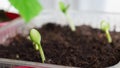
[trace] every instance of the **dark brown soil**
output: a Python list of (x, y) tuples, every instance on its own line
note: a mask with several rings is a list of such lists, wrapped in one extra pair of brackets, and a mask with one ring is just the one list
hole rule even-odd
[[(111, 34), (113, 41), (111, 44), (108, 43), (106, 37), (105, 33), (98, 29), (94, 29), (90, 27), (85, 25), (81, 26), (76, 26), (77, 30), (74, 32), (71, 31), (68, 26), (61, 27), (60, 25), (52, 24), (47, 24), (42, 27), (43, 28), (38, 29), (40, 32), (42, 36), (42, 40), (41, 43), (46, 56), (46, 63), (55, 64), (59, 65), (72, 66), (86, 68), (102, 68), (114, 65), (120, 61), (120, 33), (115, 31), (111, 32)], [(9, 39), (11, 41), (10, 46), (0, 46), (0, 57), (5, 58), (15, 59), (22, 60), (32, 61), (37, 62), (41, 62), (41, 59), (38, 52), (34, 48), (34, 46), (31, 41), (20, 35), (17, 35), (16, 37)]]
[(6, 15), (4, 10), (0, 10), (0, 22), (9, 21), (10, 20)]

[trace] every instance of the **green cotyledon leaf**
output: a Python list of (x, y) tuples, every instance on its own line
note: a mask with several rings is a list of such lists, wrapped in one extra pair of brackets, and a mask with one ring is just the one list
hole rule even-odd
[(104, 32), (105, 31), (110, 29), (110, 24), (103, 20), (101, 23), (101, 28)]
[(9, 0), (12, 5), (18, 10), (22, 18), (23, 17), (24, 18), (26, 22), (28, 22), (33, 18), (39, 14), (42, 10), (43, 9), (42, 6), (38, 1), (39, 0)]
[(61, 0), (59, 3), (60, 10), (64, 13), (66, 13), (69, 7), (69, 5), (66, 6)]
[(30, 38), (34, 43), (39, 45), (41, 40), (41, 36), (39, 32), (35, 29), (31, 29), (30, 34)]

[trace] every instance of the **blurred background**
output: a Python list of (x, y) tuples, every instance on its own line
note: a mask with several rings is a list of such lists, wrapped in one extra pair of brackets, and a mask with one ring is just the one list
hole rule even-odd
[[(70, 9), (73, 10), (73, 9), (79, 11), (92, 11), (107, 12), (116, 13), (120, 13), (120, 8), (119, 10), (120, 6), (120, 0), (62, 0), (66, 3), (71, 4), (71, 5)], [(49, 10), (57, 10), (58, 8), (58, 4), (57, 4), (59, 0), (39, 0), (42, 4), (44, 7), (44, 9)], [(16, 10), (12, 7), (8, 1), (9, 0), (0, 0), (0, 9), (3, 9), (7, 11), (11, 11), (17, 13), (17, 10)]]
[[(62, 0), (64, 3), (69, 4), (70, 4), (70, 8), (68, 13), (70, 14), (75, 24), (79, 25), (80, 24), (85, 24), (97, 27), (99, 27), (101, 20), (105, 20), (109, 22), (110, 24), (111, 22), (111, 30), (113, 30), (116, 26), (116, 30), (119, 31), (120, 31), (120, 23), (119, 25), (120, 21), (120, 0)], [(39, 0), (39, 1), (42, 5), (44, 9), (44, 10), (41, 14), (41, 20), (43, 20), (43, 22), (47, 22), (48, 20), (52, 22), (53, 22), (57, 20), (58, 23), (62, 21), (58, 19), (61, 19), (65, 22), (67, 22), (67, 20), (65, 20), (65, 16), (64, 15), (60, 15), (60, 11), (58, 11), (59, 9), (58, 4), (59, 0)], [(2, 9), (6, 11), (11, 12), (18, 13), (18, 12), (14, 7), (10, 5), (9, 0), (0, 0), (0, 9)], [(37, 24), (38, 26), (40, 25), (38, 24)], [(93, 23), (95, 24), (90, 24)], [(79, 22), (81, 23), (78, 23)]]

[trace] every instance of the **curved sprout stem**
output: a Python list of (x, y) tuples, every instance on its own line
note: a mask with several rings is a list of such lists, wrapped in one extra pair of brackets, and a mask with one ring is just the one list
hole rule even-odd
[(67, 19), (69, 23), (69, 25), (72, 31), (76, 31), (75, 25), (73, 21), (68, 13), (65, 13)]
[(112, 42), (112, 39), (108, 30), (105, 31), (109, 44), (110, 43)]
[(39, 44), (38, 48), (39, 46), (39, 51), (42, 61), (43, 64), (45, 60), (46, 60), (45, 57), (43, 50), (41, 46), (41, 44)]

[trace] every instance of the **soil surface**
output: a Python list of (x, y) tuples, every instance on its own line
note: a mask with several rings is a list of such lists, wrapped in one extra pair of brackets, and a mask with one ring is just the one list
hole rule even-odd
[[(115, 31), (111, 32), (111, 34), (113, 41), (112, 43), (108, 43), (107, 39), (106, 38), (106, 34), (102, 31), (98, 29), (95, 29), (89, 26), (85, 25), (80, 26), (76, 26), (76, 31), (74, 32), (72, 32), (68, 26), (62, 26), (54, 24), (48, 23), (50, 24), (42, 25), (44, 26), (38, 29), (38, 28), (36, 29), (40, 31), (42, 37), (42, 41), (41, 42), (43, 49), (45, 53), (46, 59), (45, 63), (55, 64), (59, 65), (72, 66), (86, 68), (102, 68), (114, 65), (120, 61), (120, 33)], [(11, 41), (10, 42), (9, 46), (5, 45), (6, 46), (0, 45), (0, 56), (1, 58), (5, 58), (21, 60), (32, 61), (37, 62), (41, 62), (41, 58), (40, 57), (39, 52), (34, 49), (34, 46), (31, 41), (27, 39), (27, 35), (26, 37), (24, 37), (21, 35), (17, 35), (13, 38), (7, 39)]]
[(9, 21), (10, 20), (6, 15), (4, 10), (0, 10), (0, 22)]

